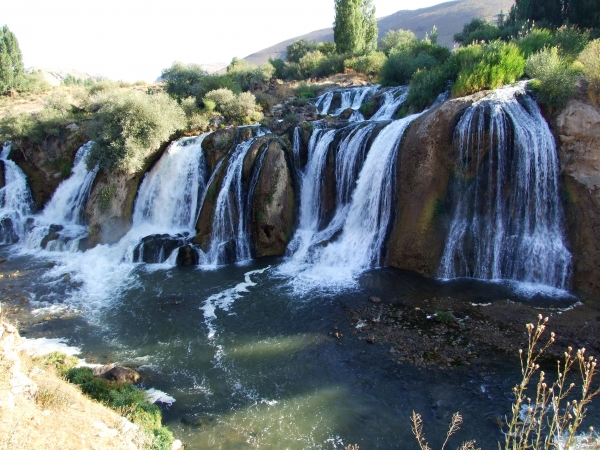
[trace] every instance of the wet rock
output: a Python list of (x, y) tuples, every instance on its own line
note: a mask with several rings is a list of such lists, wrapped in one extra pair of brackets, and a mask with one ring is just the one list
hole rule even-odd
[(179, 266), (194, 266), (199, 264), (199, 254), (196, 249), (189, 245), (186, 245), (179, 248), (177, 256), (176, 263)]
[(65, 274), (63, 277), (63, 281), (65, 282), (69, 282), (71, 281), (71, 277), (70, 274)]
[(41, 244), (40, 243), (41, 248), (46, 249), (47, 246), (49, 242), (54, 241), (60, 238), (60, 233), (58, 233), (64, 229), (65, 228), (61, 225), (50, 225), (49, 230), (46, 236), (42, 239)]
[(370, 297), (369, 296), (369, 301), (375, 303), (381, 303), (381, 298), (374, 296)]
[(137, 262), (143, 262), (149, 264), (165, 262), (176, 249), (186, 244), (186, 236), (181, 234), (175, 235), (162, 234), (158, 235), (152, 235), (144, 237), (140, 243), (136, 247), (133, 252), (133, 260)]
[(107, 380), (116, 382), (121, 383), (137, 383), (140, 379), (139, 373), (132, 369), (119, 366), (116, 366), (111, 369), (103, 374), (102, 377)]

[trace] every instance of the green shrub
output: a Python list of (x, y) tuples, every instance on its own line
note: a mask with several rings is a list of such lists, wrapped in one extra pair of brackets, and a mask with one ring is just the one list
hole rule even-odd
[[(519, 48), (514, 44), (507, 44), (501, 41), (495, 41), (482, 47), (481, 53), (474, 48), (459, 57), (460, 61), (453, 62), (450, 67), (456, 68), (461, 67), (452, 89), (452, 95), (456, 97), (467, 95), (486, 89), (495, 89), (503, 85), (513, 83), (523, 76), (525, 64), (525, 60)], [(471, 47), (477, 47), (474, 43)]]
[(475, 18), (470, 22), (464, 25), (462, 32), (456, 33), (453, 40), (462, 45), (468, 45), (480, 42), (490, 42), (501, 38), (502, 33), (499, 27), (484, 20)]
[(23, 78), (21, 86), (21, 92), (35, 94), (40, 94), (52, 88), (49, 82), (45, 79), (40, 71), (35, 71), (29, 74), (27, 73), (23, 73)]
[(227, 74), (230, 79), (244, 91), (249, 89), (255, 85), (268, 82), (273, 76), (276, 70), (272, 64), (268, 62), (258, 67), (252, 66), (246, 61), (242, 59), (234, 58), (227, 68)]
[(208, 102), (214, 102), (217, 111), (221, 112), (227, 119), (240, 123), (251, 123), (258, 122), (262, 117), (254, 95), (248, 92), (243, 92), (237, 95), (227, 89), (217, 89), (206, 94), (203, 100), (205, 104)]
[(70, 370), (74, 368), (79, 362), (78, 358), (73, 356), (69, 356), (59, 351), (56, 351), (40, 357), (35, 358), (34, 361), (36, 365), (44, 367), (54, 367), (58, 374), (66, 374)]
[(588, 87), (588, 95), (590, 99), (595, 105), (600, 106), (600, 39), (596, 39), (587, 44), (587, 45), (579, 57), (579, 61), (583, 67), (583, 72), (587, 79), (589, 84)]
[(519, 47), (526, 58), (540, 51), (546, 47), (554, 46), (554, 38), (550, 30), (546, 29), (534, 29), (524, 37), (520, 39), (516, 42)]
[(553, 109), (561, 108), (575, 95), (577, 75), (573, 68), (565, 62), (563, 58), (559, 56), (558, 47), (553, 47), (544, 49), (528, 58), (525, 71), (528, 76), (535, 79), (530, 85), (534, 92), (538, 102)]
[(176, 131), (184, 128), (186, 124), (184, 111), (176, 102), (163, 93), (149, 95), (136, 91), (111, 93), (98, 99), (99, 109), (87, 130), (88, 137), (95, 142), (88, 154), (86, 162), (90, 168), (98, 164), (105, 171), (122, 170), (130, 172), (134, 172), (141, 169), (147, 156), (169, 138)]
[(279, 79), (284, 79), (286, 75), (285, 68), (286, 65), (284, 60), (283, 60), (279, 58), (275, 59), (269, 58), (269, 62), (274, 68), (275, 69), (274, 76)]
[(306, 41), (305, 39), (301, 39), (289, 45), (286, 49), (286, 60), (291, 63), (299, 63), (302, 58), (308, 53), (317, 50), (317, 44), (313, 42)]
[(590, 30), (581, 30), (575, 27), (564, 25), (556, 30), (554, 34), (554, 45), (558, 47), (560, 56), (565, 59), (565, 61), (569, 63), (575, 61), (580, 53), (582, 52), (588, 43), (590, 38)]
[(419, 111), (434, 103), (438, 96), (447, 88), (449, 79), (448, 71), (446, 67), (436, 67), (432, 69), (425, 69), (414, 74), (410, 82), (410, 88), (406, 102), (406, 106), (414, 110)]
[(446, 48), (427, 41), (413, 41), (402, 46), (393, 51), (383, 65), (381, 72), (381, 79), (383, 84), (388, 85), (404, 85), (408, 84), (413, 74), (418, 70), (429, 69), (446, 63), (451, 56), (451, 52)]
[(346, 67), (354, 69), (356, 72), (361, 73), (369, 77), (376, 78), (379, 76), (387, 58), (385, 53), (380, 51), (374, 51), (366, 55), (346, 60), (344, 64)]
[(303, 56), (302, 56), (298, 62), (299, 67), (302, 78), (307, 78), (317, 76), (319, 65), (326, 57), (320, 51), (316, 50), (307, 53)]
[(302, 81), (298, 86), (295, 91), (296, 98), (304, 98), (311, 99), (317, 97), (318, 85), (310, 85)]
[(417, 40), (416, 35), (412, 31), (408, 30), (403, 30), (401, 29), (396, 31), (392, 30), (388, 30), (384, 37), (381, 38), (379, 42), (379, 49), (388, 55), (394, 50), (405, 45)]
[(374, 113), (375, 107), (375, 103), (374, 105), (371, 101), (367, 101), (360, 106), (359, 111), (365, 116), (370, 116)]

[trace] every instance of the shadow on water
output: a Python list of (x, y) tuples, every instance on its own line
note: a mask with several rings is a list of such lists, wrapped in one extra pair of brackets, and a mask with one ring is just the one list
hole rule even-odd
[[(89, 322), (85, 314), (69, 313), (62, 318), (25, 327), (26, 336), (64, 337), (100, 362), (113, 361), (140, 368), (144, 386), (160, 389), (177, 399), (171, 406), (163, 406), (165, 422), (189, 449), (223, 448), (228, 449), (260, 448), (267, 449), (343, 448), (349, 444), (359, 444), (362, 449), (415, 448), (409, 421), (412, 410), (422, 413), (430, 445), (440, 447), (452, 414), (459, 409), (464, 417), (464, 428), (450, 445), (455, 448), (461, 440), (476, 439), (482, 448), (495, 448), (502, 435), (492, 419), (509, 413), (512, 385), (516, 382), (519, 370), (502, 356), (490, 355), (473, 365), (445, 372), (394, 363), (384, 345), (372, 345), (354, 338), (345, 310), (362, 305), (370, 294), (392, 300), (411, 296), (415, 299), (451, 295), (472, 302), (484, 302), (499, 298), (519, 299), (509, 286), (466, 280), (451, 282), (428, 279), (410, 272), (387, 269), (369, 271), (360, 278), (359, 287), (333, 293), (308, 293), (298, 297), (285, 279), (271, 275), (279, 260), (275, 259), (205, 271), (192, 268), (148, 270), (138, 265), (133, 274), (138, 279)], [(77, 288), (62, 280), (44, 279), (45, 263), (21, 260), (17, 263), (29, 265), (29, 279), (23, 278), (24, 289), (31, 295), (47, 302), (46, 308), (76, 295)], [(334, 331), (345, 335), (340, 340), (331, 336)]]

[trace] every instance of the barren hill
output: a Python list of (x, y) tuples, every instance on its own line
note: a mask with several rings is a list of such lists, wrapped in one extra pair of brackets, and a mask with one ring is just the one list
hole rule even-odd
[[(423, 38), (426, 32), (430, 32), (434, 25), (438, 27), (438, 43), (449, 47), (453, 47), (453, 35), (462, 30), (463, 25), (476, 17), (494, 21), (496, 15), (502, 11), (507, 13), (515, 0), (456, 0), (416, 10), (402, 10), (388, 16), (378, 19), (379, 32), (380, 38), (389, 30), (407, 29), (413, 31), (419, 38)], [(324, 41), (333, 41), (333, 28), (326, 28), (292, 38), (247, 56), (245, 59), (252, 64), (258, 65), (266, 62), (270, 58), (283, 58), (287, 46), (300, 39), (319, 42)]]

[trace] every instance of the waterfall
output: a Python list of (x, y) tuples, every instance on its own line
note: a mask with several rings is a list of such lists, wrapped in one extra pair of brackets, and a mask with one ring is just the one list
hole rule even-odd
[(5, 143), (0, 156), (1, 163), (4, 168), (4, 186), (0, 190), (0, 243), (7, 244), (16, 243), (24, 236), (26, 219), (32, 213), (33, 205), (33, 200), (27, 182), (25, 175), (21, 169), (12, 161), (8, 159), (11, 149), (11, 143)]
[[(355, 88), (340, 89), (327, 92), (316, 99), (317, 114), (330, 114), (333, 116), (338, 116), (348, 109), (353, 109), (356, 113), (368, 97), (370, 97), (378, 88), (378, 86), (363, 86), (365, 87)], [(340, 105), (334, 112), (330, 112), (331, 107), (333, 100), (335, 94), (339, 94), (341, 99)], [(359, 117), (362, 118), (362, 114), (358, 113), (354, 120), (357, 121)]]
[(88, 153), (93, 143), (90, 141), (82, 146), (76, 154), (70, 177), (62, 182), (58, 187), (49, 203), (45, 207), (40, 219), (45, 222), (53, 224), (84, 224), (84, 215), (85, 205), (89, 196), (92, 184), (98, 172), (98, 166), (90, 171), (87, 168), (85, 160)]
[(299, 127), (295, 127), (293, 137), (293, 148), (294, 164), (294, 168), (296, 171), (296, 173), (298, 173), (300, 169), (300, 147), (301, 143), (300, 136), (300, 129)]
[(173, 142), (155, 166), (145, 177), (139, 188), (133, 215), (133, 226), (129, 233), (121, 241), (129, 243), (125, 258), (131, 262), (162, 263), (168, 260), (180, 246), (185, 245), (195, 226), (199, 215), (200, 200), (206, 189), (206, 164), (202, 144), (208, 132), (198, 137), (184, 138)]
[(243, 261), (251, 258), (249, 234), (247, 227), (248, 223), (246, 216), (250, 213), (248, 208), (251, 203), (251, 198), (247, 198), (242, 178), (244, 160), (253, 143), (260, 137), (265, 134), (265, 130), (259, 129), (254, 137), (237, 145), (229, 157), (228, 164), (215, 204), (209, 249), (205, 256), (204, 263), (208, 266), (216, 266), (230, 260)]
[(199, 200), (206, 187), (206, 165), (202, 147), (202, 143), (207, 134), (198, 137), (184, 138), (172, 143), (156, 165), (145, 177), (139, 189), (133, 216), (133, 228), (149, 225), (154, 227), (156, 232), (188, 231), (194, 228), (199, 214)]
[(384, 96), (384, 103), (372, 117), (371, 120), (388, 120), (392, 119), (398, 109), (406, 100), (408, 96), (408, 87), (404, 86), (402, 87), (396, 88), (385, 91)]
[(464, 114), (455, 131), (455, 140), (457, 172), (453, 191), (455, 195), (453, 216), (439, 271), (441, 278), (470, 277), (485, 279), (506, 279), (566, 288), (570, 274), (571, 256), (565, 245), (562, 227), (562, 214), (558, 192), (559, 164), (554, 138), (536, 103), (525, 94), (524, 83), (498, 90), (471, 106)]

